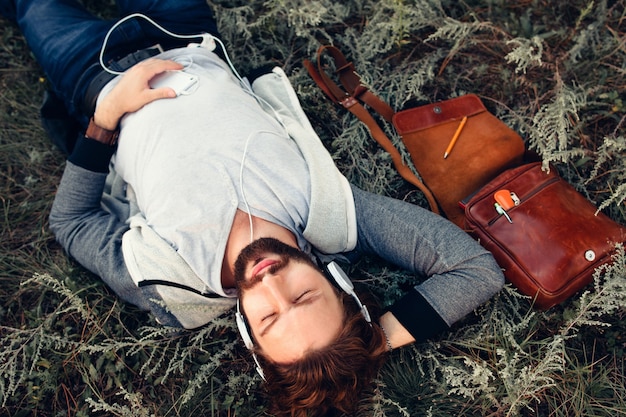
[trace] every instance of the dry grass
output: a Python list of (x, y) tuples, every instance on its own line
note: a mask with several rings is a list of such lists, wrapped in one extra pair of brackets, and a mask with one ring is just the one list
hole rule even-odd
[[(269, 60), (285, 67), (316, 127), (348, 177), (362, 187), (423, 203), (386, 165), (388, 161), (355, 120), (327, 102), (300, 67), (302, 58), (312, 58), (319, 40), (338, 43), (374, 88), (398, 108), (416, 101), (434, 100), (468, 92), (478, 93), (492, 109), (527, 138), (538, 137), (535, 116), (555, 102), (563, 85), (585, 100), (571, 117), (566, 144), (561, 149), (552, 137), (534, 144), (544, 159), (554, 161), (561, 172), (596, 204), (606, 203), (605, 212), (621, 223), (626, 222), (623, 185), (626, 178), (626, 67), (626, 15), (624, 0), (600, 2), (498, 1), (443, 2), (430, 20), (417, 17), (431, 3), (392, 1), (313, 2), (311, 11), (296, 1), (240, 2), (242, 6), (219, 0), (224, 38), (233, 48), (236, 65), (244, 69)], [(37, 116), (46, 81), (15, 26), (0, 19), (0, 201), (2, 205), (2, 238), (0, 242), (0, 336), (1, 344), (0, 414), (16, 416), (62, 416), (117, 415), (121, 416), (262, 415), (263, 405), (256, 380), (228, 318), (203, 332), (163, 333), (146, 315), (120, 302), (98, 279), (67, 258), (48, 230), (47, 217), (65, 160), (45, 136)], [(532, 312), (527, 301), (508, 289), (456, 329), (435, 342), (398, 351), (382, 372), (373, 401), (363, 400), (369, 414), (381, 416), (412, 415), (521, 416), (626, 416), (625, 361), (626, 313), (622, 305), (592, 325), (577, 324), (565, 339), (558, 336), (585, 307), (578, 297), (546, 313)], [(397, 297), (413, 278), (372, 260), (358, 266), (364, 281), (387, 303)], [(519, 62), (506, 60), (515, 39), (532, 39), (537, 35), (542, 43), (541, 62), (529, 60), (524, 71), (514, 71)], [(623, 261), (602, 277), (623, 299), (625, 272)], [(516, 391), (516, 379), (542, 367), (546, 370), (527, 391)], [(447, 26), (472, 30), (464, 36), (444, 30)], [(99, 12), (110, 14), (110, 8), (96, 3)], [(348, 16), (340, 19), (342, 7), (351, 7)], [(408, 78), (424, 69), (423, 78)], [(438, 39), (425, 40), (439, 32)], [(319, 14), (320, 22), (310, 21)]]

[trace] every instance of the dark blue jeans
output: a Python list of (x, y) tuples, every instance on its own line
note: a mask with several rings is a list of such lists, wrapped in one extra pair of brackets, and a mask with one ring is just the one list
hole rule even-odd
[[(81, 105), (87, 87), (95, 75), (102, 70), (99, 64), (99, 55), (106, 34), (117, 20), (103, 20), (86, 11), (76, 0), (16, 0), (16, 21), (34, 54), (46, 74), (54, 92), (64, 103), (70, 115), (86, 126), (86, 115), (82, 114)], [(212, 11), (205, 0), (121, 0), (117, 2), (120, 17), (135, 13), (142, 13), (173, 33), (187, 35), (207, 32), (218, 36), (215, 19)], [(132, 19), (124, 23), (113, 32), (107, 43), (105, 61), (118, 59), (134, 51), (152, 46), (158, 43), (165, 49), (186, 45), (190, 40), (176, 39), (164, 33), (143, 19)]]

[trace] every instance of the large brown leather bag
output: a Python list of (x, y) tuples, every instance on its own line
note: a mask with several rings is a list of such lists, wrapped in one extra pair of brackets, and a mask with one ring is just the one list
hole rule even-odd
[[(541, 162), (523, 165), (507, 171), (493, 180), (470, 199), (465, 206), (467, 228), (483, 247), (489, 250), (503, 270), (506, 278), (522, 293), (534, 297), (534, 304), (537, 308), (546, 309), (560, 303), (590, 283), (596, 268), (611, 261), (611, 256), (615, 251), (615, 244), (626, 242), (626, 229), (597, 210), (595, 206), (558, 175), (554, 166), (547, 172), (542, 171)], [(500, 214), (495, 207), (495, 193), (504, 189), (519, 199), (519, 203)]]
[[(308, 61), (304, 63), (311, 76), (330, 99), (346, 108), (366, 124), (374, 138), (390, 155), (399, 174), (423, 192), (433, 211), (444, 215), (471, 234), (482, 246), (491, 251), (509, 281), (523, 294), (533, 297), (535, 308), (546, 309), (560, 303), (580, 290), (590, 282), (597, 267), (610, 262), (617, 243), (626, 241), (626, 229), (596, 210), (594, 206), (558, 175), (553, 166), (548, 173), (543, 171), (540, 162), (522, 165), (525, 151), (521, 137), (487, 111), (477, 96), (468, 95), (395, 113), (388, 105), (362, 85), (353, 65), (334, 46), (322, 46), (318, 51), (317, 66)], [(407, 150), (416, 169), (424, 182), (417, 178), (403, 160), (400, 153), (367, 109), (373, 110), (394, 126)], [(336, 72), (343, 87), (337, 86), (326, 73), (321, 57), (325, 51), (333, 58)], [(510, 204), (515, 204), (510, 192), (520, 204), (496, 208), (494, 194), (504, 190)], [(455, 145), (450, 149), (450, 141), (456, 137)]]

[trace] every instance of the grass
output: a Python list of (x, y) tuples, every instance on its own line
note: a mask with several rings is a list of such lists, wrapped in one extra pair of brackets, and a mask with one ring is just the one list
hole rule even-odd
[[(553, 163), (566, 179), (616, 221), (625, 224), (626, 168), (626, 1), (468, 0), (464, 2), (441, 1), (351, 0), (345, 2), (276, 0), (242, 2), (215, 0), (224, 40), (231, 48), (233, 60), (242, 71), (269, 61), (285, 67), (314, 125), (347, 178), (363, 188), (424, 204), (418, 193), (401, 181), (358, 120), (328, 102), (302, 69), (302, 58), (313, 58), (319, 42), (334, 42), (354, 61), (363, 79), (396, 108), (473, 92), (481, 96), (489, 108), (521, 134), (545, 162)], [(149, 316), (119, 301), (97, 278), (66, 257), (47, 228), (47, 217), (65, 159), (48, 141), (38, 119), (38, 109), (47, 81), (15, 26), (0, 19), (0, 200), (2, 207), (2, 237), (0, 244), (0, 415), (17, 416), (191, 416), (253, 416), (265, 413), (259, 382), (235, 334), (233, 320), (227, 316), (199, 332), (176, 332), (158, 327)], [(454, 329), (436, 340), (396, 351), (380, 373), (372, 396), (363, 399), (363, 416), (626, 416), (626, 258), (621, 251), (612, 267), (599, 271), (593, 284), (567, 302), (546, 312), (533, 311), (529, 302), (509, 287)], [(355, 274), (387, 304), (400, 296), (414, 278), (374, 259), (356, 265)], [(99, 14), (111, 15), (110, 3), (91, 4)]]

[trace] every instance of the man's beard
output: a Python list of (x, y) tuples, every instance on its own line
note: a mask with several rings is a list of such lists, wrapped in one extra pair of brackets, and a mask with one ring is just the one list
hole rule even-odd
[(240, 253), (237, 258), (234, 265), (234, 274), (236, 285), (240, 292), (246, 285), (246, 276), (245, 278), (246, 267), (252, 262), (256, 263), (262, 256), (270, 254), (278, 255), (280, 259), (280, 264), (276, 268), (287, 265), (290, 261), (294, 261), (307, 264), (314, 268), (319, 269), (308, 255), (304, 252), (292, 246), (286, 244), (274, 238), (260, 238), (247, 245)]

